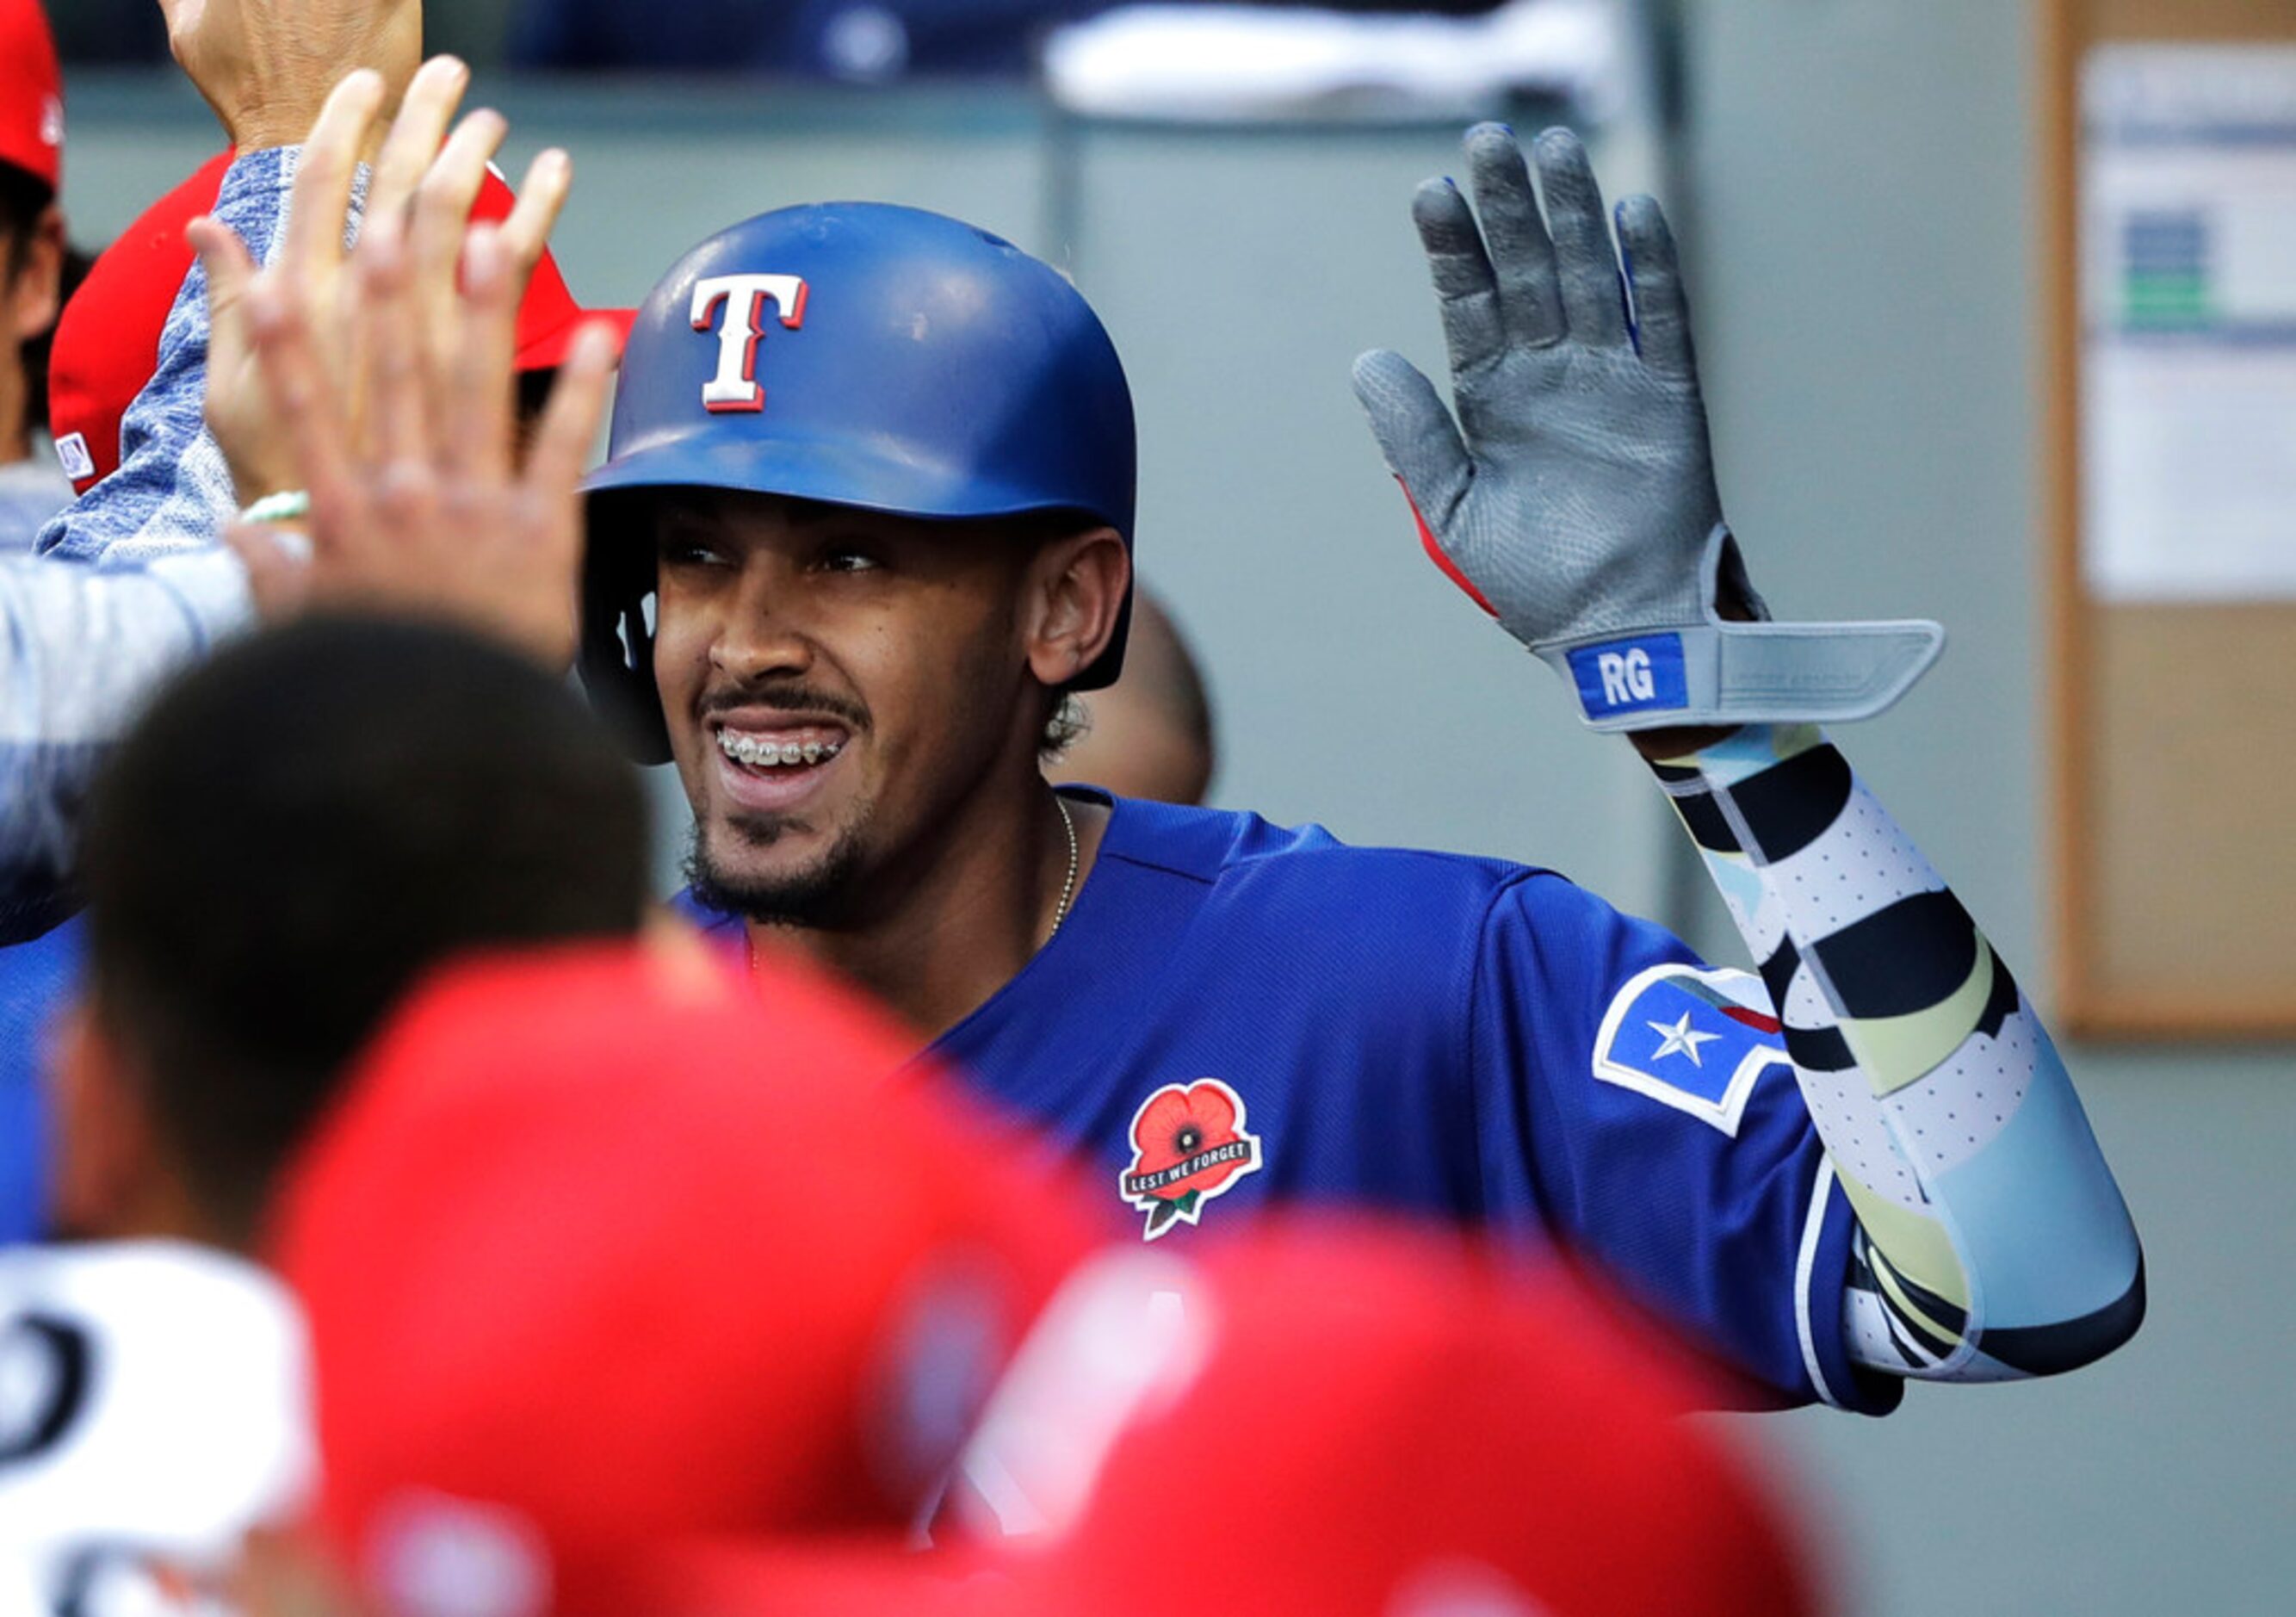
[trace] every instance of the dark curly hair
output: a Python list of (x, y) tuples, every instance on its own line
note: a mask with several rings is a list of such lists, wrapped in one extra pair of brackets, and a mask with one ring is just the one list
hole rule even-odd
[(89, 805), (80, 862), (89, 915), (88, 989), (94, 1011), (144, 1074), (152, 1118), (179, 1159), (201, 1209), (235, 1236), (252, 1234), (275, 1174), (332, 1096), (345, 1065), (420, 974), (461, 951), (636, 932), (652, 892), (646, 800), (637, 775), (566, 685), (506, 649), (445, 627), (377, 618), (311, 618), (230, 646), (162, 694), (111, 758)]

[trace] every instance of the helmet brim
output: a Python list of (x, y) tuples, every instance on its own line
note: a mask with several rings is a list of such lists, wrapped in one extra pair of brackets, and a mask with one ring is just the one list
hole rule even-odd
[[(857, 441), (849, 436), (816, 439), (786, 432), (734, 442), (680, 439), (642, 447), (614, 456), (585, 480), (583, 492), (591, 497), (618, 491), (684, 488), (718, 489), (808, 500), (928, 521), (981, 520), (1072, 507), (1047, 504), (1041, 490), (981, 479), (969, 470), (936, 460), (892, 438)], [(1086, 515), (1115, 526), (1107, 513), (1086, 512)], [(1128, 548), (1131, 538), (1119, 528)]]

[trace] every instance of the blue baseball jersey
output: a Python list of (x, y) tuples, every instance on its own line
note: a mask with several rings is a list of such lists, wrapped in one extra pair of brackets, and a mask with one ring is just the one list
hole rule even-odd
[[(939, 1039), (933, 1052), (1086, 1162), (1149, 1241), (1238, 1227), (1269, 1205), (1343, 1203), (1488, 1227), (1528, 1244), (1561, 1244), (1750, 1380), (1749, 1404), (1827, 1401), (1879, 1412), (1896, 1402), (1899, 1383), (1851, 1369), (1841, 1326), (1853, 1219), (1828, 1170), (1764, 994), (1748, 973), (1710, 970), (1663, 928), (1627, 916), (1554, 873), (1494, 859), (1344, 845), (1320, 827), (1279, 828), (1253, 815), (1118, 800), (1091, 874), (1060, 932), (997, 994)], [(688, 902), (688, 911), (714, 931), (739, 927)]]

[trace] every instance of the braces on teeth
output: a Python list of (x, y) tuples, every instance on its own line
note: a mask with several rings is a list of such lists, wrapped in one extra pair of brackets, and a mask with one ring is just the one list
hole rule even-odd
[(810, 765), (832, 758), (841, 750), (842, 743), (774, 743), (721, 732), (718, 738), (721, 751), (747, 766), (762, 767)]

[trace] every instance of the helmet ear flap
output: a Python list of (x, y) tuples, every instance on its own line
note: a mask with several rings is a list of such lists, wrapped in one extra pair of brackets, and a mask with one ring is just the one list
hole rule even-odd
[(580, 641), (577, 666), (585, 694), (631, 758), (640, 765), (659, 765), (671, 760), (669, 741), (653, 669), (653, 636), (646, 617), (646, 602), (656, 587), (652, 554), (592, 543), (586, 547), (581, 595)]

